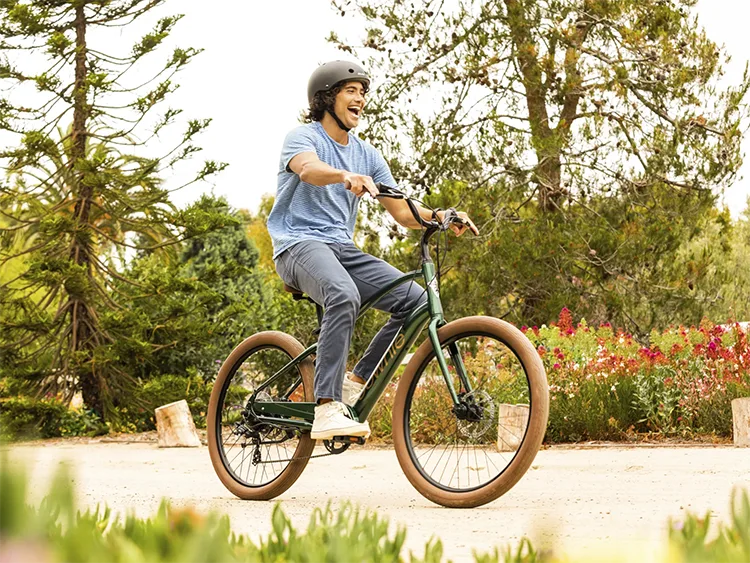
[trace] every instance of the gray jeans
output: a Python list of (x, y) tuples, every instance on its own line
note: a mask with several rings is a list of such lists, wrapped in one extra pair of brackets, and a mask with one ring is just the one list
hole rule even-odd
[[(285, 283), (300, 290), (324, 307), (315, 365), (315, 399), (331, 399), (341, 402), (343, 378), (354, 326), (361, 304), (389, 282), (404, 274), (386, 262), (361, 251), (353, 244), (327, 243), (311, 240), (297, 243), (276, 258), (276, 271)], [(366, 380), (370, 377), (408, 313), (416, 305), (427, 300), (424, 289), (416, 283), (406, 282), (378, 301), (374, 308), (393, 314), (389, 320), (373, 339), (364, 355), (354, 368), (354, 373)]]

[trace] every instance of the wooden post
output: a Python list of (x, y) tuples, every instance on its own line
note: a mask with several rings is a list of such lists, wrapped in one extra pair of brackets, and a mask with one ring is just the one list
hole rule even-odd
[(732, 399), (733, 435), (734, 445), (740, 447), (750, 447), (750, 397)]
[(185, 399), (156, 408), (155, 411), (158, 436), (158, 447), (199, 447), (201, 443), (197, 433), (195, 425), (186, 400)]
[(527, 426), (529, 415), (529, 405), (523, 404), (499, 404), (498, 427), (498, 436), (497, 445), (498, 451), (514, 451), (519, 447)]

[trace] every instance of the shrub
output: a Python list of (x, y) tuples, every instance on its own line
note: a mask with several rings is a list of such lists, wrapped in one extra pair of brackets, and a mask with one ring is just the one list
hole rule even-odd
[(128, 432), (155, 430), (155, 409), (166, 404), (184, 399), (186, 400), (197, 427), (205, 429), (206, 421), (206, 416), (212, 386), (211, 382), (206, 382), (201, 376), (194, 374), (189, 376), (165, 375), (157, 376), (143, 383), (136, 393), (136, 399), (133, 405), (127, 406), (120, 406), (116, 410), (119, 419), (110, 425), (113, 430)]
[(89, 410), (77, 410), (71, 409), (64, 403), (54, 398), (48, 398), (39, 400), (23, 396), (0, 398), (0, 439), (7, 440), (51, 438), (69, 436), (90, 436), (106, 433), (106, 428), (96, 414)]
[(688, 438), (707, 433), (729, 438), (732, 429), (731, 399), (750, 395), (750, 350), (746, 334), (738, 324), (718, 325), (705, 321), (698, 327), (671, 327), (661, 332), (654, 331), (647, 346), (640, 344), (630, 335), (607, 324), (592, 329), (583, 320), (574, 328), (568, 311), (564, 309), (557, 324), (523, 329), (536, 347), (544, 363), (550, 385), (550, 417), (547, 442), (623, 439), (634, 433), (646, 433), (652, 437), (682, 436)]
[(734, 489), (730, 504), (732, 521), (730, 525), (718, 523), (718, 529), (713, 529), (710, 511), (703, 517), (688, 513), (683, 520), (669, 520), (669, 535), (670, 559), (674, 561), (697, 562), (710, 561), (716, 563), (750, 562), (750, 498), (746, 490)]
[[(297, 531), (278, 505), (272, 510), (272, 532), (257, 545), (244, 536), (232, 534), (228, 517), (213, 513), (202, 515), (191, 508), (175, 509), (163, 500), (154, 518), (142, 519), (131, 514), (122, 520), (105, 507), (83, 512), (76, 509), (70, 478), (65, 468), (58, 472), (47, 495), (38, 508), (25, 504), (29, 480), (21, 468), (2, 462), (0, 478), (0, 545), (19, 560), (96, 562), (100, 561), (201, 562), (205, 561), (294, 562), (401, 562), (406, 532), (402, 527), (390, 533), (388, 520), (370, 511), (363, 511), (345, 502), (337, 512), (329, 506), (314, 509), (306, 532)], [(438, 540), (427, 542), (423, 558), (411, 557), (412, 562), (436, 563), (442, 560), (442, 544)]]

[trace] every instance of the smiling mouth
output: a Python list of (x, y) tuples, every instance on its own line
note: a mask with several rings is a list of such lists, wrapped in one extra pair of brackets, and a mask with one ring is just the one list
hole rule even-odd
[(353, 116), (357, 118), (359, 118), (361, 112), (361, 108), (357, 106), (353, 106), (348, 108), (348, 112)]

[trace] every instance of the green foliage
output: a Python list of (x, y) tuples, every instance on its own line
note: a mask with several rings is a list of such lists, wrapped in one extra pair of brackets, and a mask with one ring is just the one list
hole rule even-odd
[(194, 216), (207, 218), (220, 214), (228, 219), (228, 224), (221, 228), (211, 225), (202, 225), (203, 233), (174, 248), (142, 253), (130, 263), (124, 273), (133, 283), (122, 282), (118, 284), (124, 309), (111, 312), (103, 318), (103, 324), (110, 333), (118, 336), (109, 348), (112, 359), (119, 369), (144, 381), (163, 374), (185, 375), (196, 372), (207, 380), (215, 376), (219, 364), (242, 339), (260, 330), (272, 328), (269, 320), (273, 315), (270, 292), (264, 283), (264, 276), (257, 268), (258, 252), (245, 233), (243, 214), (230, 209), (225, 200), (204, 196), (196, 202)]
[(718, 529), (713, 529), (710, 512), (703, 517), (688, 513), (683, 520), (669, 520), (669, 531), (670, 559), (674, 561), (683, 561), (687, 563), (696, 563), (710, 561), (717, 563), (729, 563), (750, 561), (750, 497), (746, 490), (736, 489), (732, 492), (731, 504), (731, 524), (718, 523)]
[(53, 398), (40, 400), (22, 396), (0, 398), (0, 440), (16, 440), (63, 437), (68, 436), (91, 436), (106, 433), (107, 429), (97, 415), (91, 410), (78, 410), (70, 409), (66, 404)]
[[(439, 563), (444, 560), (441, 540), (434, 538), (427, 542), (423, 555), (409, 553), (408, 558), (402, 554), (407, 531), (399, 526), (393, 534), (387, 519), (344, 503), (336, 512), (328, 505), (314, 509), (306, 531), (298, 531), (277, 503), (272, 512), (272, 531), (256, 545), (247, 536), (232, 534), (229, 518), (213, 512), (205, 515), (190, 508), (176, 509), (163, 500), (154, 517), (143, 519), (130, 514), (123, 518), (114, 515), (107, 506), (82, 511), (77, 509), (71, 476), (64, 465), (54, 476), (47, 495), (38, 506), (28, 504), (29, 478), (22, 466), (8, 463), (7, 452), (0, 454), (0, 540), (6, 553), (13, 553), (16, 559), (32, 561), (192, 562), (211, 561), (277, 562), (383, 562)], [(715, 534), (709, 513), (703, 519), (689, 512), (680, 520), (670, 519), (668, 526), (668, 560), (674, 563), (695, 563), (707, 561), (726, 563), (750, 560), (750, 498), (745, 490), (735, 489), (731, 501), (731, 520), (729, 524), (719, 523)], [(578, 560), (546, 550), (536, 550), (529, 538), (523, 538), (516, 547), (496, 548), (488, 553), (473, 551), (476, 563), (534, 563)]]
[(121, 407), (117, 410), (118, 417), (113, 429), (124, 431), (137, 432), (155, 430), (155, 409), (166, 404), (185, 399), (190, 409), (194, 421), (197, 427), (205, 428), (209, 400), (213, 383), (196, 374), (191, 376), (163, 375), (156, 376), (144, 382), (137, 390), (132, 403)]
[[(0, 507), (0, 540), (5, 548), (41, 561), (186, 562), (197, 561), (298, 562), (399, 562), (404, 560), (402, 554), (406, 533), (404, 527), (390, 533), (389, 521), (370, 511), (362, 511), (345, 502), (336, 512), (329, 506), (314, 509), (306, 532), (297, 531), (278, 504), (273, 511), (271, 533), (256, 546), (246, 537), (232, 534), (228, 517), (212, 513), (204, 516), (191, 508), (174, 509), (164, 500), (153, 518), (141, 519), (131, 514), (123, 519), (115, 516), (107, 507), (82, 512), (76, 509), (70, 477), (65, 467), (58, 472), (47, 495), (38, 508), (26, 504), (28, 478), (21, 467), (9, 465), (4, 457), (0, 474), (0, 494), (4, 500)], [(432, 540), (426, 544), (423, 557), (412, 555), (408, 559), (414, 563), (437, 563), (443, 560), (441, 541)]]

